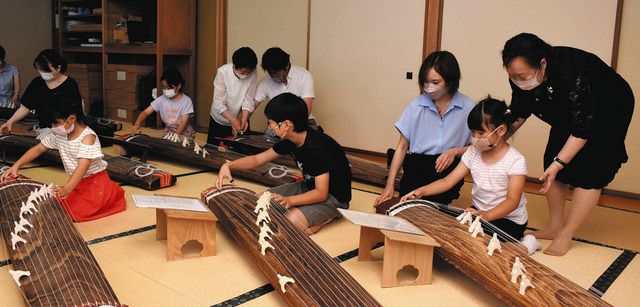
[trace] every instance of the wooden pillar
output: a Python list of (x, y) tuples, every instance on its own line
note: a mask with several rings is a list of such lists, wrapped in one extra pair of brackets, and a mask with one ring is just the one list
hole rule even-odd
[(227, 4), (227, 0), (216, 0), (216, 22), (215, 53), (215, 57), (216, 68), (226, 64), (227, 60), (227, 10), (228, 6)]
[(425, 11), (424, 34), (424, 41), (422, 58), (421, 60), (434, 51), (440, 50), (441, 40), (442, 19), (443, 5), (443, 0), (425, 0)]

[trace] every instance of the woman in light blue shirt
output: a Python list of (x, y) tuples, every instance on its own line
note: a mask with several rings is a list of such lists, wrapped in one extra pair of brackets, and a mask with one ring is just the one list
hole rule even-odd
[(20, 88), (19, 72), (16, 66), (6, 63), (5, 58), (6, 53), (4, 48), (0, 45), (0, 107), (13, 108), (18, 108), (18, 99)]
[[(414, 189), (445, 177), (455, 168), (470, 142), (471, 133), (467, 125), (467, 116), (476, 103), (470, 98), (458, 92), (460, 73), (459, 65), (453, 54), (447, 51), (437, 51), (430, 54), (421, 65), (419, 73), (419, 86), (425, 91), (410, 103), (406, 108), (395, 125), (400, 133), (400, 138), (393, 157), (386, 186), (383, 192), (375, 201), (375, 206), (392, 197), (394, 193), (395, 182), (401, 167), (404, 172), (400, 182), (399, 189), (400, 195), (404, 195)], [(463, 181), (461, 181), (447, 192), (423, 198), (438, 203), (448, 204), (454, 199), (458, 198)]]

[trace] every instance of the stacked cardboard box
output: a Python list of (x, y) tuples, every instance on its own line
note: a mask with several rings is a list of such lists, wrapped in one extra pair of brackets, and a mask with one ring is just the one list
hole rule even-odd
[(102, 80), (102, 66), (99, 64), (87, 64), (69, 63), (66, 74), (73, 78), (78, 84), (81, 97), (83, 101), (83, 109), (85, 113), (88, 113), (92, 104), (97, 100), (102, 100), (102, 93), (103, 87)]
[(107, 78), (106, 82), (105, 101), (105, 117), (132, 123), (136, 118), (140, 111), (138, 108), (139, 87), (138, 85), (141, 77), (145, 76), (152, 72), (154, 68), (153, 66), (132, 65), (125, 65), (107, 64), (106, 73)]

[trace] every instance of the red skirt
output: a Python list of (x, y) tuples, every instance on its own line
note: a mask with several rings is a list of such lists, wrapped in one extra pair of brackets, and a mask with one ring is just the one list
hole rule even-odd
[(110, 180), (108, 173), (106, 171), (102, 171), (81, 180), (76, 187), (67, 197), (63, 202), (63, 207), (72, 220), (76, 222), (80, 222), (98, 219), (104, 217), (126, 210), (126, 203), (124, 191), (121, 187), (114, 182)]

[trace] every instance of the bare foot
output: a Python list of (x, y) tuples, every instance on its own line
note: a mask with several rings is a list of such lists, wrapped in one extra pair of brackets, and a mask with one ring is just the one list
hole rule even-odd
[(526, 233), (532, 235), (538, 239), (550, 240), (554, 240), (556, 236), (559, 232), (559, 230), (551, 229), (553, 228), (547, 228), (549, 229), (545, 229), (529, 232)]
[(571, 236), (557, 236), (552, 242), (543, 252), (548, 255), (555, 256), (561, 256), (565, 255), (570, 248), (572, 239)]

